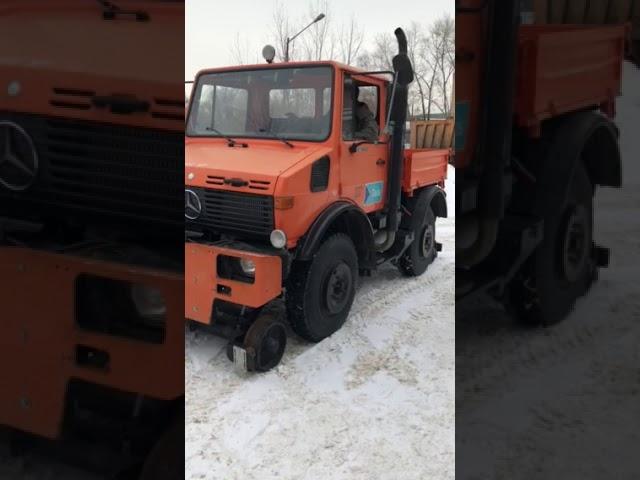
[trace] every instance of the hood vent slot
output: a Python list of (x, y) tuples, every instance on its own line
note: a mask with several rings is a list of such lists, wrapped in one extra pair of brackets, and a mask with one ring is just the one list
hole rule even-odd
[[(50, 100), (50, 104), (55, 107), (60, 108), (82, 110), (90, 110), (94, 108), (93, 99), (97, 96), (97, 92), (86, 89), (62, 87), (55, 87), (52, 91), (53, 94)], [(184, 122), (184, 103), (180, 100), (175, 100), (159, 98), (154, 98), (150, 112), (151, 117), (158, 119)]]
[(249, 183), (249, 187), (250, 189), (261, 190), (268, 190), (268, 189), (271, 184), (272, 183), (268, 181), (250, 180)]
[[(250, 189), (265, 191), (265, 190), (269, 190), (271, 183), (270, 181), (258, 180), (249, 180), (247, 187)], [(229, 182), (224, 182), (229, 179), (222, 176), (216, 176), (209, 175), (207, 178), (206, 183), (210, 185), (222, 185), (229, 184)]]
[(185, 106), (183, 100), (175, 100), (158, 98), (154, 98), (151, 114), (154, 118), (169, 120), (178, 120), (183, 122), (185, 117)]
[(88, 110), (92, 108), (91, 100), (95, 95), (95, 91), (67, 88), (57, 88), (53, 88), (53, 96), (50, 102), (51, 105), (58, 108), (84, 110)]
[(223, 185), (224, 183), (225, 178), (220, 176), (207, 176), (207, 180), (206, 182), (207, 184), (216, 185)]

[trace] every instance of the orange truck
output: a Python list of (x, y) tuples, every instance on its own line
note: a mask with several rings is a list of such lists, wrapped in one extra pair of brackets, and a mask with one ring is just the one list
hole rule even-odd
[[(449, 149), (405, 150), (404, 136), (407, 110), (407, 89), (414, 76), (406, 51), (406, 37), (401, 29), (395, 30), (400, 52), (393, 58), (394, 71), (365, 72), (336, 62), (272, 63), (274, 51), (269, 45), (263, 50), (267, 64), (207, 70), (197, 73), (190, 100), (185, 139), (185, 209), (186, 225), (185, 262), (185, 316), (230, 339), (227, 356), (239, 366), (250, 371), (266, 371), (279, 363), (287, 343), (284, 321), (272, 301), (283, 298), (288, 322), (296, 333), (307, 341), (318, 342), (336, 332), (346, 320), (355, 296), (357, 275), (367, 275), (384, 262), (393, 262), (405, 276), (423, 275), (439, 249), (435, 236), (435, 219), (447, 215), (444, 189)], [(367, 108), (379, 134), (362, 135), (358, 111)]]
[[(594, 244), (593, 198), (597, 186), (621, 187), (622, 175), (617, 126), (613, 123), (616, 96), (620, 94), (623, 60), (630, 50), (628, 18), (623, 16), (619, 23), (604, 21), (599, 25), (545, 24), (546, 16), (534, 11), (534, 6), (545, 2), (499, 2), (495, 0), (462, 0), (456, 3), (456, 106), (455, 165), (457, 169), (456, 213), (456, 293), (458, 301), (481, 293), (490, 295), (504, 302), (520, 319), (533, 324), (552, 324), (565, 318), (578, 298), (586, 293), (596, 276), (598, 268), (608, 265), (609, 250)], [(616, 2), (582, 2), (583, 10), (602, 4)], [(566, 12), (572, 2), (547, 2), (555, 13), (557, 3), (563, 3)]]
[[(86, 466), (117, 471), (138, 468), (147, 454), (153, 450), (143, 478), (167, 478), (157, 472), (183, 469), (182, 440), (173, 456), (168, 446), (183, 436), (184, 374), (183, 259), (181, 244), (183, 225), (180, 201), (182, 189), (184, 112), (181, 86), (184, 5), (180, 2), (119, 1), (117, 6), (94, 1), (60, 0), (48, 2), (24, 0), (1, 2), (0, 13), (0, 215), (0, 424), (31, 444), (49, 443), (82, 462), (97, 458), (96, 451), (105, 451), (101, 464)], [(177, 59), (172, 71), (168, 58)]]

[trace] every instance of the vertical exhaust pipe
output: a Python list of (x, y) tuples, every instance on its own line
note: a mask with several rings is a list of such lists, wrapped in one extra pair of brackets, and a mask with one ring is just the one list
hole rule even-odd
[(408, 97), (408, 87), (414, 78), (412, 65), (408, 56), (406, 35), (400, 27), (394, 31), (398, 44), (398, 54), (393, 58), (392, 62), (395, 74), (393, 102), (390, 107), (390, 126), (392, 130), (390, 144), (390, 157), (388, 177), (389, 183), (387, 203), (388, 225), (386, 230), (387, 234), (383, 244), (377, 248), (381, 251), (385, 251), (393, 245), (399, 227), (401, 215), (401, 187), (404, 163), (404, 138), (406, 126)]
[(504, 215), (506, 190), (504, 173), (511, 161), (511, 153), (515, 88), (515, 79), (517, 63), (517, 38), (520, 21), (519, 2), (501, 2), (494, 0), (489, 3), (489, 29), (482, 109), (483, 113), (477, 157), (483, 164), (478, 193), (478, 210), (471, 219), (457, 218), (462, 231), (471, 222), (476, 224), (477, 230), (476, 239), (471, 245), (456, 249), (456, 268), (471, 268), (486, 258), (494, 248), (498, 236), (499, 224)]

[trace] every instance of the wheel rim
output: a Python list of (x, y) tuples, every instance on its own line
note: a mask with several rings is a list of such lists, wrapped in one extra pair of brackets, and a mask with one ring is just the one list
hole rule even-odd
[(424, 258), (427, 258), (431, 253), (433, 249), (435, 244), (434, 239), (434, 227), (431, 223), (425, 226), (422, 234), (420, 243), (421, 247), (421, 253)]
[(589, 246), (589, 228), (586, 210), (583, 206), (577, 206), (569, 213), (564, 231), (562, 254), (562, 266), (566, 279), (572, 282), (578, 280), (583, 270), (588, 256)]
[(346, 263), (340, 261), (329, 273), (325, 285), (325, 301), (328, 311), (332, 314), (336, 314), (342, 311), (348, 305), (353, 281), (351, 270)]
[(283, 326), (278, 323), (273, 323), (265, 332), (261, 340), (259, 350), (257, 354), (258, 365), (260, 369), (268, 369), (274, 366), (279, 362), (283, 355), (286, 342), (286, 332)]

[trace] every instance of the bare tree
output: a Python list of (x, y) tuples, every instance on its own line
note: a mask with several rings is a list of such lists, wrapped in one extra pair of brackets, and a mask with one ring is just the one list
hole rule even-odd
[(331, 18), (329, 0), (315, 0), (308, 3), (308, 17), (299, 28), (302, 28), (320, 13), (325, 13), (325, 19), (312, 25), (301, 40), (305, 54), (306, 60), (322, 60), (328, 58), (333, 58), (335, 51), (334, 41), (335, 37), (331, 32)]
[(243, 65), (251, 63), (250, 46), (248, 41), (246, 38), (243, 42), (239, 33), (236, 33), (234, 40), (230, 48), (230, 52), (231, 58), (234, 64)]
[(343, 24), (340, 31), (339, 42), (341, 60), (345, 63), (350, 65), (357, 58), (362, 46), (364, 39), (364, 33), (356, 21), (354, 16), (352, 16), (348, 24)]
[(422, 28), (417, 22), (412, 22), (409, 28), (406, 30), (408, 55), (414, 70), (415, 81), (410, 90), (410, 97), (409, 97), (411, 109), (410, 113), (412, 117), (416, 115), (415, 103), (419, 103), (422, 117), (423, 120), (427, 118), (427, 104), (432, 100), (426, 97), (424, 86), (424, 77), (426, 74), (426, 65), (420, 54), (424, 46), (424, 37), (422, 32)]
[[(285, 60), (287, 45), (287, 41), (290, 36), (294, 34), (291, 30), (291, 21), (287, 13), (285, 6), (278, 0), (275, 4), (272, 20), (273, 24), (272, 29), (272, 34), (275, 45), (277, 59), (281, 62)], [(294, 43), (289, 46), (289, 58), (294, 60), (295, 56)]]
[(369, 54), (370, 68), (374, 68), (382, 70), (393, 70), (392, 59), (395, 54), (394, 48), (395, 42), (391, 34), (387, 33), (376, 34), (374, 38), (373, 46)]
[[(396, 41), (390, 33), (378, 33), (373, 39), (371, 46), (367, 51), (363, 49), (365, 34), (353, 16), (349, 22), (341, 25), (339, 30), (333, 27), (330, 9), (330, 0), (310, 0), (308, 4), (308, 13), (304, 18), (292, 21), (280, 0), (276, 3), (273, 15), (272, 37), (275, 44), (278, 59), (282, 61), (285, 57), (287, 39), (294, 35), (320, 13), (326, 14), (324, 20), (314, 24), (297, 41), (289, 45), (289, 59), (319, 60), (339, 58), (347, 64), (355, 64), (366, 69), (392, 70), (392, 59), (396, 52)], [(455, 63), (455, 31), (453, 17), (445, 15), (426, 28), (416, 22), (412, 23), (406, 31), (408, 43), (408, 54), (414, 68), (415, 80), (410, 89), (410, 114), (427, 120), (431, 118), (434, 111), (439, 111), (446, 115), (450, 115)], [(248, 46), (243, 44), (238, 36), (231, 52), (238, 63), (246, 63)]]
[(430, 26), (426, 35), (422, 38), (423, 45), (418, 51), (418, 61), (422, 63), (423, 70), (415, 75), (422, 84), (425, 98), (427, 105), (426, 118), (430, 120), (434, 107), (445, 115), (449, 115), (451, 94), (453, 87), (453, 74), (455, 66), (454, 24), (452, 18), (447, 15), (437, 20)]
[[(409, 96), (409, 115), (413, 117), (419, 115), (424, 119), (429, 118), (431, 109), (435, 83), (431, 77), (435, 76), (435, 71), (426, 60), (425, 50), (428, 40), (423, 33), (424, 29), (418, 24), (414, 22), (406, 31), (408, 44), (408, 55), (414, 68), (415, 80), (410, 87)], [(392, 59), (396, 52), (396, 41), (390, 33), (383, 33), (375, 36), (371, 50), (360, 54), (357, 58), (357, 65), (369, 69), (393, 70)]]
[(437, 101), (439, 108), (445, 116), (449, 116), (451, 109), (451, 97), (453, 90), (453, 77), (455, 69), (455, 29), (453, 17), (446, 15), (434, 22), (432, 29), (433, 35), (437, 40), (437, 47), (434, 52), (434, 61), (437, 72), (436, 82), (436, 86), (438, 90)]
[(433, 111), (437, 72), (435, 57), (434, 53), (436, 50), (437, 40), (430, 31), (427, 37), (423, 38), (423, 45), (419, 52), (420, 59), (424, 67), (420, 77), (422, 84), (427, 106), (427, 111), (423, 113), (423, 119), (430, 120)]
[(365, 50), (361, 53), (355, 58), (355, 65), (366, 70), (374, 69), (372, 58), (369, 52)]

